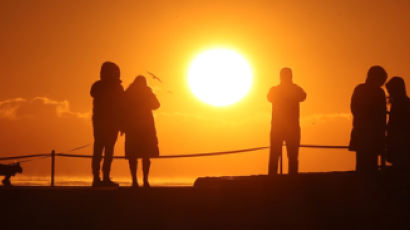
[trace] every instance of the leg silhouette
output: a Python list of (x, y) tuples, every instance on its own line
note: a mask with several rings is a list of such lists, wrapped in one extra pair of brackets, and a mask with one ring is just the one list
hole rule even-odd
[(280, 157), (282, 154), (282, 143), (283, 143), (281, 138), (273, 137), (271, 139), (270, 153), (269, 164), (268, 174), (271, 175), (277, 175), (278, 171), (278, 161)]
[(150, 165), (151, 163), (149, 158), (143, 158), (143, 175), (144, 187), (150, 187), (150, 185), (148, 181), (148, 177), (150, 168)]
[(114, 144), (110, 144), (105, 146), (105, 153), (103, 167), (103, 181), (104, 185), (109, 186), (118, 186), (118, 184), (112, 181), (111, 182), (110, 176), (111, 162), (112, 164), (114, 149)]
[(134, 187), (138, 187), (137, 172), (137, 166), (138, 162), (136, 158), (130, 158), (129, 161), (129, 166), (131, 174), (132, 180), (132, 186)]
[(288, 167), (289, 175), (294, 175), (298, 173), (298, 153), (300, 142), (300, 129), (295, 129), (288, 133), (288, 137), (286, 139), (286, 144), (288, 160)]
[(374, 174), (377, 172), (378, 168), (378, 156), (377, 152), (371, 151), (357, 151), (356, 158), (356, 168), (357, 172), (367, 174)]
[(93, 182), (93, 186), (97, 186), (100, 181), (100, 165), (103, 148), (103, 144), (99, 141), (96, 140), (94, 143), (94, 152), (92, 160), (92, 164)]
[(298, 152), (297, 148), (291, 148), (287, 147), (288, 155), (288, 159), (289, 175), (296, 175), (298, 172)]

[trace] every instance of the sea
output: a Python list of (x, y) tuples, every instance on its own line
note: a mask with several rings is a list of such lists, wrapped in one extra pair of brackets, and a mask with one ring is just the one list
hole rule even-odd
[[(186, 187), (193, 186), (196, 178), (150, 178), (149, 182), (151, 186), (166, 187)], [(51, 178), (44, 176), (34, 176), (30, 177), (26, 176), (17, 176), (11, 178), (11, 183), (15, 186), (51, 186)], [(54, 183), (55, 186), (91, 186), (92, 182), (92, 178), (84, 176), (85, 177), (56, 177)], [(112, 178), (113, 181), (117, 182), (121, 186), (131, 186), (131, 178)], [(139, 184), (142, 185), (142, 179), (139, 179)]]

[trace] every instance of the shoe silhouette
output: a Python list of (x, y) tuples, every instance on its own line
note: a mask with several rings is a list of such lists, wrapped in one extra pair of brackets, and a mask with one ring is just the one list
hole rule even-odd
[(150, 184), (149, 184), (148, 180), (144, 180), (144, 186), (143, 184), (144, 188), (150, 188)]
[(107, 187), (119, 187), (119, 184), (115, 182), (111, 181), (111, 179), (104, 179), (101, 183), (102, 186)]
[(133, 182), (131, 186), (133, 188), (139, 188), (139, 186), (137, 182)]
[(101, 187), (102, 185), (102, 181), (98, 178), (99, 179), (94, 179), (92, 183), (92, 187)]

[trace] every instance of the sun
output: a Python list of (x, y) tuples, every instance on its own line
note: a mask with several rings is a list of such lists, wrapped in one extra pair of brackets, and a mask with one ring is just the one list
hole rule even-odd
[(251, 68), (247, 61), (238, 53), (229, 49), (211, 49), (198, 54), (190, 65), (188, 73), (188, 83), (190, 88), (194, 95), (204, 102), (211, 105), (220, 107), (230, 105), (239, 101), (248, 93), (252, 85), (252, 73)]

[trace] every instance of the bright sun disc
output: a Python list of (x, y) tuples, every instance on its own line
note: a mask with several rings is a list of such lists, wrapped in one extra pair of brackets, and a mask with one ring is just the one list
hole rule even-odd
[(224, 106), (232, 104), (238, 101), (248, 93), (252, 84), (252, 74), (251, 69), (248, 63), (241, 55), (234, 51), (227, 49), (213, 49), (204, 52), (195, 57), (189, 68), (188, 77), (188, 83), (195, 96), (206, 103), (216, 106)]

